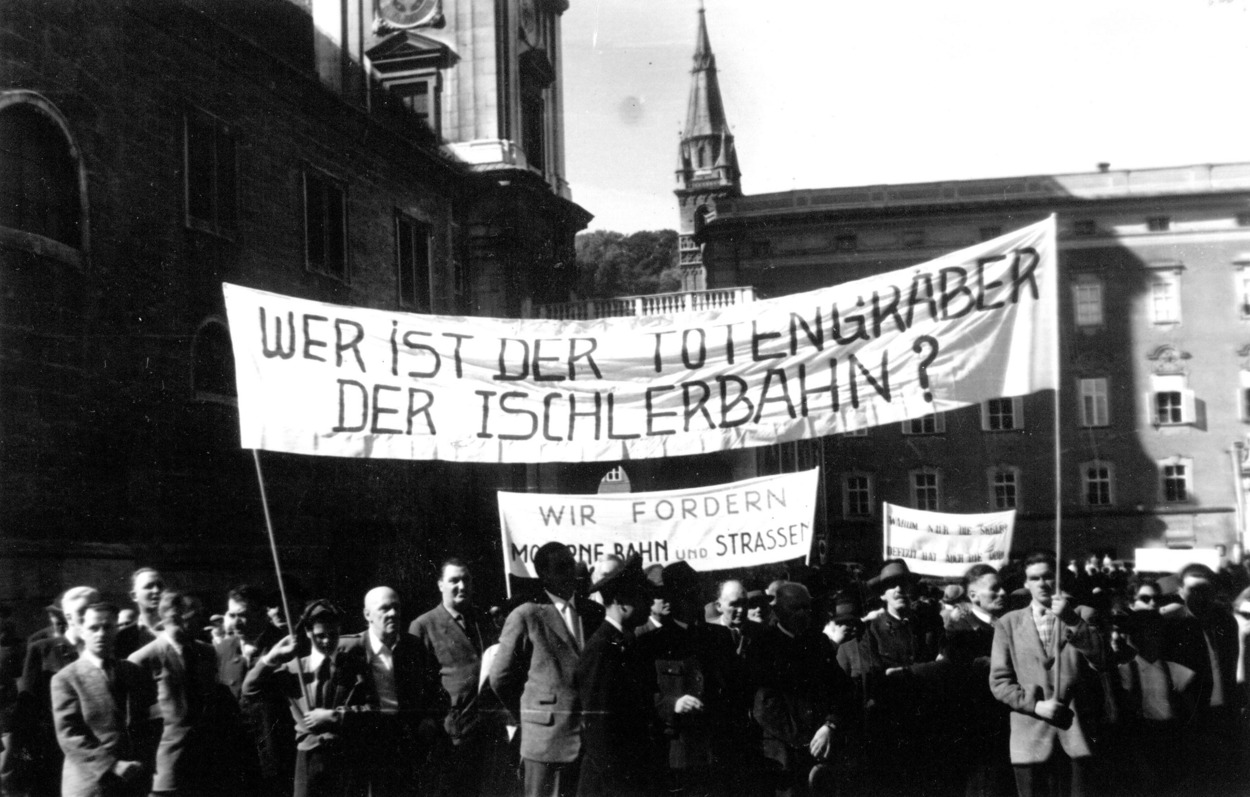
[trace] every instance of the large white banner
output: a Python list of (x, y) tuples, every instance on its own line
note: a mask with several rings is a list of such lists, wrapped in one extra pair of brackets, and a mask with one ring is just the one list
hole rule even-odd
[(704, 312), (570, 322), (422, 315), (326, 304), (225, 284), (224, 289), (235, 358), (242, 447), (303, 454), (477, 462), (611, 461), (703, 453), (824, 436), (1055, 387), (1056, 250), (1053, 219), (914, 267), (810, 292)]
[(913, 573), (952, 578), (962, 577), (973, 564), (984, 563), (999, 568), (1009, 559), (1016, 510), (975, 514), (956, 514), (925, 511), (884, 503), (884, 559), (903, 559)]
[(539, 547), (553, 540), (566, 544), (578, 559), (591, 565), (609, 553), (626, 557), (638, 552), (645, 566), (684, 560), (697, 572), (751, 566), (810, 556), (818, 469), (803, 472), (756, 478), (717, 486), (672, 491), (591, 495), (569, 495), (498, 492), (506, 573), (523, 577), (536, 577), (532, 559)]

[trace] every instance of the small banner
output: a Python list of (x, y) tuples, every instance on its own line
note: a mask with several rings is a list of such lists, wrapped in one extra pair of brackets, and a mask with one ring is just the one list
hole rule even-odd
[(658, 492), (570, 495), (498, 492), (506, 573), (521, 577), (536, 577), (532, 557), (541, 546), (554, 540), (566, 544), (578, 559), (590, 565), (609, 554), (642, 556), (643, 567), (683, 560), (698, 572), (764, 564), (811, 556), (818, 469), (803, 472), (755, 478), (718, 486)]
[(911, 571), (918, 574), (952, 578), (962, 577), (973, 564), (984, 563), (999, 568), (1009, 558), (1016, 510), (977, 514), (956, 514), (925, 511), (884, 503), (884, 559), (903, 559)]
[(1056, 251), (1053, 218), (919, 265), (819, 290), (701, 312), (579, 321), (437, 316), (333, 305), (227, 284), (223, 285), (234, 354), (242, 447), (308, 455), (474, 462), (606, 462), (707, 453), (821, 437), (1055, 387)]

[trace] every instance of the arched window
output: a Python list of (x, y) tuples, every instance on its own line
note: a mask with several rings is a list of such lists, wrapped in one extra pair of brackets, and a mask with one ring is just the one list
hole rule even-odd
[(194, 397), (198, 400), (232, 404), (237, 403), (237, 392), (235, 380), (235, 367), (230, 336), (225, 324), (214, 318), (204, 323), (196, 333), (193, 344), (193, 357), (192, 384)]
[(35, 234), (80, 249), (83, 243), (83, 218), (76, 157), (65, 132), (49, 112), (36, 103), (19, 101), (0, 106), (0, 226)]

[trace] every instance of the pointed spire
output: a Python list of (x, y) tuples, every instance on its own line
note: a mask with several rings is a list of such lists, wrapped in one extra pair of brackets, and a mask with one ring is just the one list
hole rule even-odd
[(693, 60), (692, 79), (684, 137), (688, 139), (697, 136), (717, 136), (728, 128), (717, 77), (715, 60), (707, 30), (705, 11), (701, 6), (699, 10), (699, 26), (696, 48)]

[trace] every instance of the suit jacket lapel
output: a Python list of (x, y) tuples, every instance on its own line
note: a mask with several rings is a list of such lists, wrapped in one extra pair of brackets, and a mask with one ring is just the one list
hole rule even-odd
[(549, 602), (545, 605), (543, 615), (549, 626), (554, 627), (560, 636), (573, 651), (580, 653), (580, 649), (568, 627), (559, 609), (554, 603)]

